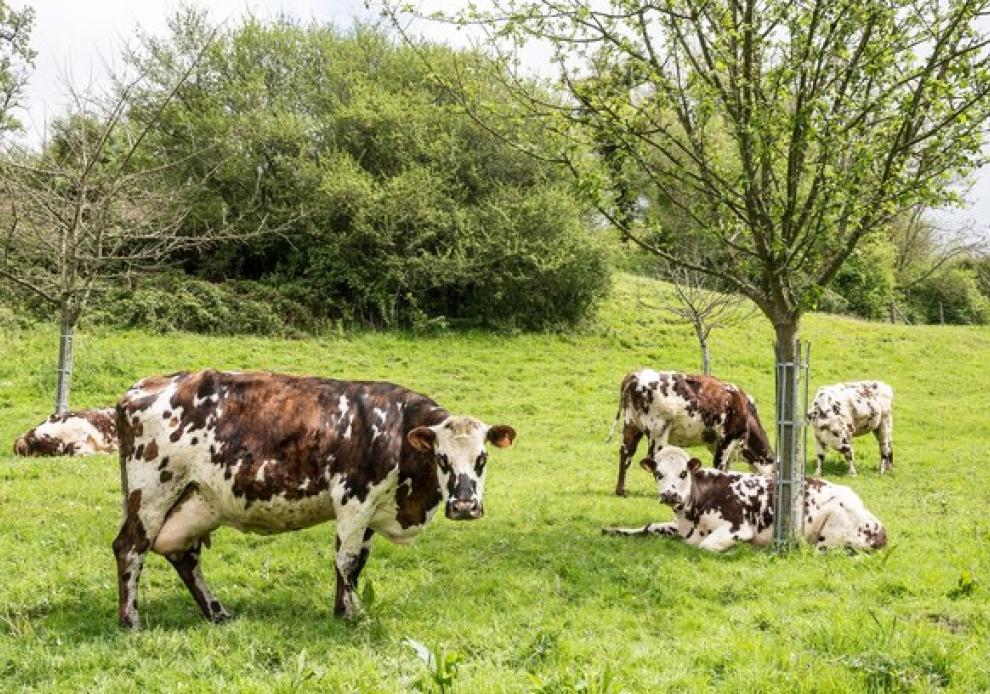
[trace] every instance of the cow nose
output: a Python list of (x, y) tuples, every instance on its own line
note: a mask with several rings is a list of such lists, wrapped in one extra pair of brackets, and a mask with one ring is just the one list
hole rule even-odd
[(660, 494), (660, 501), (665, 504), (675, 504), (679, 501), (676, 493), (667, 491)]
[(452, 500), (448, 505), (447, 514), (450, 519), (457, 520), (466, 520), (480, 518), (483, 512), (481, 503), (478, 499), (459, 500)]

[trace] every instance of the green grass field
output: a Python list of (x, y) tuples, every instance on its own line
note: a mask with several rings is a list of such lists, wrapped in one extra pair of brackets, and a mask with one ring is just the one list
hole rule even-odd
[[(55, 327), (0, 334), (0, 690), (395, 691), (432, 686), (426, 669), (406, 638), (460, 656), (454, 691), (814, 691), (919, 690), (987, 691), (990, 683), (990, 330), (984, 328), (884, 326), (819, 314), (806, 317), (802, 335), (812, 341), (812, 385), (866, 377), (888, 380), (895, 388), (895, 473), (880, 478), (875, 439), (858, 439), (859, 478), (849, 478), (836, 452), (829, 456), (825, 477), (851, 485), (888, 528), (891, 547), (875, 555), (819, 554), (806, 548), (782, 558), (744, 545), (718, 557), (670, 540), (601, 537), (602, 525), (643, 523), (672, 517), (657, 501), (652, 479), (633, 466), (628, 499), (613, 497), (618, 443), (604, 444), (623, 375), (637, 365), (696, 371), (697, 350), (688, 327), (669, 324), (659, 309), (661, 286), (622, 275), (595, 324), (569, 335), (450, 334), (432, 337), (357, 333), (295, 341), (88, 330), (78, 335), (73, 407), (108, 404), (143, 375), (209, 366), (391, 380), (429, 394), (450, 410), (517, 428), (516, 446), (491, 453), (484, 520), (456, 524), (438, 516), (416, 542), (402, 548), (377, 539), (362, 581), (374, 590), (366, 616), (353, 625), (333, 620), (332, 526), (272, 537), (250, 536), (222, 528), (205, 554), (204, 571), (218, 595), (239, 618), (221, 627), (207, 624), (168, 563), (151, 555), (142, 580), (143, 633), (123, 633), (116, 627), (116, 577), (110, 545), (121, 521), (117, 459), (16, 459), (9, 453), (13, 438), (46, 416), (54, 389)], [(772, 427), (772, 334), (766, 321), (755, 317), (743, 328), (715, 333), (714, 373), (747, 389), (759, 401), (765, 426)]]

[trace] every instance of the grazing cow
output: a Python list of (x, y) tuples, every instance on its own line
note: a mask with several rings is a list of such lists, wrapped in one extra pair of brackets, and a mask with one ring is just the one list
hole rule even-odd
[(14, 443), (13, 450), (16, 455), (25, 456), (82, 456), (100, 453), (111, 453), (117, 451), (117, 435), (115, 411), (111, 408), (78, 411), (52, 415), (45, 421), (18, 438)]
[[(676, 518), (674, 522), (652, 523), (641, 528), (604, 528), (603, 533), (609, 535), (659, 535), (679, 537), (691, 544), (710, 551), (724, 551), (740, 541), (763, 546), (773, 539), (774, 509), (773, 499), (774, 481), (759, 475), (703, 469), (698, 458), (691, 458), (681, 449), (669, 446), (655, 456), (640, 462), (644, 468), (653, 473), (658, 483), (660, 501), (674, 509)], [(804, 495), (804, 537), (819, 548), (840, 547), (859, 550), (880, 549), (887, 544), (886, 531), (878, 519), (867, 510), (858, 496), (849, 488), (813, 478), (807, 480)]]
[(813, 427), (817, 446), (816, 475), (821, 475), (826, 450), (831, 447), (840, 451), (849, 465), (850, 475), (856, 476), (852, 438), (873, 432), (879, 443), (881, 457), (880, 474), (890, 470), (893, 465), (892, 439), (893, 431), (893, 418), (892, 414), (893, 388), (887, 384), (877, 381), (861, 381), (824, 386), (818, 389), (808, 413), (808, 418)]
[(773, 473), (774, 456), (767, 436), (760, 422), (754, 401), (737, 386), (703, 375), (687, 375), (676, 372), (661, 372), (646, 369), (629, 373), (623, 380), (620, 391), (620, 402), (612, 432), (621, 416), (624, 423), (617, 484), (615, 494), (624, 497), (626, 473), (643, 434), (649, 437), (649, 455), (653, 455), (669, 444), (683, 446), (706, 444), (714, 454), (714, 467), (725, 470), (732, 459), (740, 452), (752, 470), (768, 476)]
[(255, 533), (275, 534), (336, 519), (336, 616), (353, 617), (360, 609), (355, 590), (376, 532), (395, 543), (409, 543), (442, 505), (448, 519), (467, 520), (481, 518), (487, 457), (486, 442), (504, 448), (513, 442), (516, 433), (510, 426), (489, 426), (471, 417), (451, 415), (427, 397), (391, 383), (343, 381), (265, 373), (225, 373), (209, 370), (144, 379), (133, 386), (117, 404), (125, 520), (113, 545), (117, 561), (120, 623), (125, 628), (139, 628), (137, 597), (139, 576), (149, 548), (172, 563), (208, 620), (221, 621), (231, 616), (209, 590), (200, 569), (200, 552), (213, 529), (224, 525)]

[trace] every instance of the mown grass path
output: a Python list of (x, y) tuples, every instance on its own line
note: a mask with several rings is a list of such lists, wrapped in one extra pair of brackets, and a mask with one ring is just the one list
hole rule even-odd
[[(425, 672), (405, 637), (461, 654), (457, 691), (571, 691), (609, 680), (612, 691), (859, 691), (869, 688), (986, 691), (990, 684), (990, 329), (887, 326), (821, 315), (808, 316), (802, 334), (813, 342), (812, 385), (869, 377), (889, 381), (895, 388), (895, 473), (879, 478), (875, 439), (857, 439), (860, 477), (849, 479), (837, 453), (828, 457), (825, 477), (851, 485), (889, 529), (891, 548), (874, 556), (820, 555), (808, 550), (783, 558), (745, 546), (716, 557), (665, 539), (602, 538), (601, 526), (669, 519), (647, 474), (632, 468), (629, 499), (613, 497), (618, 443), (602, 444), (615, 413), (618, 385), (626, 370), (643, 365), (694, 371), (698, 360), (689, 328), (667, 324), (657, 306), (661, 286), (622, 276), (595, 324), (571, 335), (449, 335), (357, 334), (296, 341), (84, 330), (78, 340), (73, 405), (107, 404), (144, 375), (210, 366), (390, 380), (428, 393), (449, 409), (518, 428), (516, 447), (491, 453), (484, 520), (457, 524), (438, 518), (412, 546), (398, 547), (377, 539), (364, 577), (376, 595), (365, 618), (351, 626), (333, 620), (332, 526), (274, 537), (250, 536), (222, 528), (205, 554), (204, 569), (217, 593), (240, 618), (219, 628), (205, 623), (168, 563), (153, 555), (143, 577), (144, 633), (124, 634), (116, 628), (116, 578), (110, 545), (120, 522), (119, 472), (115, 458), (23, 460), (9, 454), (13, 438), (46, 415), (54, 384), (55, 329), (0, 332), (0, 690), (81, 690), (404, 691), (418, 683)], [(755, 317), (749, 325), (714, 336), (714, 372), (756, 396), (765, 425), (772, 428), (772, 334), (764, 321)]]

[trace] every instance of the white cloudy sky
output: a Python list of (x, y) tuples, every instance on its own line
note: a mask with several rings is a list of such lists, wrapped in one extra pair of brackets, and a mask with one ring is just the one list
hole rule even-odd
[[(103, 63), (112, 63), (122, 46), (131, 41), (137, 25), (155, 34), (164, 31), (167, 17), (181, 5), (173, 0), (26, 0), (9, 0), (15, 8), (28, 3), (36, 9), (36, 25), (31, 41), (38, 53), (34, 72), (27, 94), (26, 112), (20, 115), (34, 138), (39, 140), (46, 121), (59, 112), (64, 101), (61, 95), (60, 80), (70, 65), (73, 83), (99, 82), (104, 72)], [(356, 18), (370, 17), (361, 0), (195, 0), (186, 4), (208, 7), (212, 17), (219, 20), (234, 19), (249, 9), (257, 16), (268, 16), (280, 13), (347, 26)], [(946, 225), (968, 224), (983, 230), (990, 229), (990, 165), (978, 172), (968, 196), (969, 205), (966, 209), (944, 213), (942, 217)], [(456, 6), (458, 0), (434, 0), (433, 5)], [(437, 31), (436, 38), (445, 36)]]

